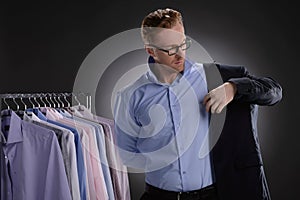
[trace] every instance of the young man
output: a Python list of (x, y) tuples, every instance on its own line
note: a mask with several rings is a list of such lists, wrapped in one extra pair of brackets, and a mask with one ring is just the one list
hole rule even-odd
[[(242, 66), (230, 66), (215, 64), (223, 80), (223, 84), (208, 92), (206, 71), (202, 64), (194, 62), (186, 58), (185, 51), (191, 46), (191, 41), (186, 37), (181, 14), (175, 10), (166, 8), (154, 11), (145, 17), (142, 23), (142, 35), (149, 58), (148, 62), (149, 71), (132, 84), (118, 93), (116, 104), (114, 109), (116, 134), (121, 157), (125, 165), (134, 168), (142, 168), (145, 172), (146, 189), (141, 199), (162, 199), (166, 200), (170, 199), (245, 200), (270, 199), (266, 179), (264, 174), (256, 127), (257, 113), (257, 105), (273, 105), (280, 101), (282, 96), (281, 86), (273, 79), (268, 77), (256, 77), (252, 75)], [(208, 154), (200, 156), (200, 150), (207, 142), (207, 135), (211, 136), (209, 129), (211, 113), (220, 113), (226, 108), (226, 117), (222, 131), (217, 142)]]

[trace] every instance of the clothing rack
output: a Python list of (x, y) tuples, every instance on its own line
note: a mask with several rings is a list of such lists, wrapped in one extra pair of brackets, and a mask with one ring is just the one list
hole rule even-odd
[[(17, 175), (11, 176), (11, 171), (6, 169), (14, 164), (20, 166), (27, 166), (31, 165), (40, 169), (40, 171), (50, 170), (54, 177), (62, 176), (54, 182), (60, 181), (60, 184), (48, 184), (51, 189), (58, 192), (49, 192), (44, 194), (45, 189), (37, 190), (26, 187), (26, 192), (17, 194), (28, 197), (33, 194), (43, 196), (47, 195), (48, 199), (66, 199), (70, 200), (91, 199), (100, 199), (127, 200), (131, 199), (127, 169), (122, 163), (115, 147), (114, 126), (113, 121), (91, 113), (92, 98), (89, 93), (70, 93), (67, 92), (63, 93), (12, 93), (0, 94), (0, 109), (1, 113), (0, 128), (2, 129), (0, 135), (0, 163), (1, 185), (4, 176), (6, 186), (0, 188), (0, 199), (10, 199), (6, 197), (13, 194), (14, 188), (13, 183), (18, 183), (13, 178), (18, 177)], [(30, 176), (26, 176), (27, 181), (37, 181), (45, 182), (46, 178), (45, 173), (39, 175), (37, 170), (38, 178)], [(39, 166), (42, 159), (50, 160), (47, 165)], [(36, 152), (36, 148), (40, 148), (39, 154), (32, 157), (32, 152)], [(24, 186), (20, 183), (18, 191), (25, 191)], [(27, 172), (14, 171), (14, 174), (19, 173), (21, 177)], [(15, 149), (24, 149), (28, 149), (20, 153), (16, 153)], [(47, 113), (44, 115), (43, 110), (52, 111), (48, 118)], [(5, 162), (6, 159), (13, 159), (18, 160), (15, 162)], [(21, 144), (21, 136), (25, 138), (27, 142)], [(8, 143), (16, 148), (7, 148), (6, 143)], [(60, 112), (64, 109), (47, 109), (49, 108), (65, 108), (64, 112)], [(45, 140), (38, 138), (46, 134)], [(19, 140), (13, 140), (20, 136)], [(20, 144), (23, 148), (17, 148)], [(24, 157), (33, 159), (21, 159)], [(16, 169), (15, 165), (10, 169)], [(48, 152), (50, 148), (52, 155)], [(50, 142), (57, 139), (57, 142)], [(22, 154), (22, 157), (15, 156)], [(8, 138), (8, 134), (13, 135)], [(5, 155), (14, 155), (9, 157)], [(10, 129), (13, 125), (15, 128)], [(2, 173), (3, 169), (7, 170)], [(18, 127), (26, 127), (19, 129)]]
[[(92, 96), (88, 93), (78, 92), (80, 93), (71, 93), (67, 92), (61, 93), (55, 93), (51, 92), (53, 93), (10, 93), (0, 94), (0, 110), (13, 107), (17, 110), (24, 108), (25, 111), (27, 109), (25, 108), (44, 107), (65, 107), (66, 105), (69, 107), (72, 105), (82, 105), (81, 102), (85, 100), (85, 106), (91, 111), (92, 104), (91, 103)], [(26, 104), (24, 100), (28, 101), (27, 102)], [(16, 99), (18, 99), (18, 103)]]

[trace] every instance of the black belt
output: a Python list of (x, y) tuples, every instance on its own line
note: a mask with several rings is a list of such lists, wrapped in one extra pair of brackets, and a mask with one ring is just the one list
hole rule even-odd
[(200, 198), (200, 199), (208, 196), (212, 195), (216, 196), (217, 194), (215, 184), (210, 185), (200, 189), (186, 192), (179, 192), (164, 190), (153, 186), (147, 183), (145, 189), (149, 194), (160, 197), (167, 197), (171, 199), (184, 199), (184, 197), (190, 197), (192, 196)]

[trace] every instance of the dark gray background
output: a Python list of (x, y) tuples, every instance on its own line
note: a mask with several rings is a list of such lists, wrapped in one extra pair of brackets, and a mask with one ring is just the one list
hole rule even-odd
[[(257, 75), (270, 76), (276, 79), (283, 87), (283, 100), (278, 104), (272, 107), (261, 107), (260, 110), (258, 127), (266, 173), (270, 188), (271, 194), (274, 200), (291, 199), (298, 199), (300, 195), (299, 188), (299, 158), (299, 131), (297, 125), (299, 118), (298, 87), (296, 73), (299, 64), (296, 59), (299, 55), (299, 29), (299, 19), (297, 12), (296, 5), (288, 1), (273, 2), (253, 1), (239, 1), (233, 2), (168, 0), (160, 1), (155, 0), (141, 1), (110, 1), (94, 3), (43, 3), (0, 4), (0, 93), (27, 92), (71, 92), (77, 72), (82, 62), (91, 50), (104, 40), (113, 35), (132, 28), (138, 28), (144, 16), (153, 10), (162, 7), (169, 7), (177, 9), (182, 12), (187, 34), (202, 44), (215, 61), (226, 64), (236, 64), (246, 66), (249, 71)], [(137, 199), (144, 189), (143, 174), (130, 174), (131, 191), (133, 200)], [(100, 81), (98, 88), (112, 87), (110, 82), (104, 81), (110, 78), (103, 76)], [(98, 100), (97, 105), (104, 107), (111, 102)], [(101, 110), (98, 106), (97, 114), (102, 115)]]

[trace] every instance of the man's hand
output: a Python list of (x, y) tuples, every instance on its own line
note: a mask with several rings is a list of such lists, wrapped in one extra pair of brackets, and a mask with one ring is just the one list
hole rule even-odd
[(220, 113), (226, 105), (232, 101), (236, 92), (236, 87), (234, 83), (229, 82), (225, 82), (225, 83), (216, 88), (212, 90), (204, 97), (203, 104), (205, 104), (207, 113), (208, 112), (211, 111), (211, 113)]

